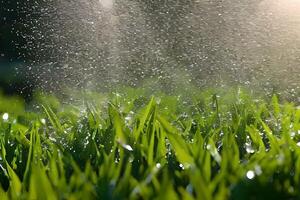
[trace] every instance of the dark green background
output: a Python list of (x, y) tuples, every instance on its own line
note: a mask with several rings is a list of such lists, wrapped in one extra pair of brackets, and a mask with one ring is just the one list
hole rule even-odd
[(0, 3), (0, 90), (7, 94), (20, 94), (26, 96), (30, 95), (32, 86), (29, 86), (29, 80), (25, 78), (23, 71), (25, 70), (26, 62), (30, 57), (28, 51), (24, 46), (26, 46), (26, 39), (23, 35), (30, 33), (30, 27), (26, 26), (26, 21), (31, 12), (29, 8), (33, 2), (31, 1), (14, 1), (16, 0), (9, 1), (5, 0), (1, 0)]

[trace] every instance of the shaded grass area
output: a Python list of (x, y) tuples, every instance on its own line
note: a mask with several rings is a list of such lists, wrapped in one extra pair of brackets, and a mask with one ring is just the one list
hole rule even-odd
[(194, 91), (192, 95), (188, 94), (177, 95), (155, 94), (153, 98), (142, 89), (126, 89), (123, 93), (101, 94), (84, 93), (84, 98), (73, 99), (63, 104), (53, 96), (37, 95), (35, 104), (28, 110), (20, 103), (11, 110), (10, 105), (11, 99), (1, 98), (0, 115), (0, 145), (1, 149), (0, 160), (0, 199), (204, 199), (300, 199), (300, 111), (293, 103), (279, 103), (276, 96), (268, 100), (255, 98), (247, 92), (240, 89)]

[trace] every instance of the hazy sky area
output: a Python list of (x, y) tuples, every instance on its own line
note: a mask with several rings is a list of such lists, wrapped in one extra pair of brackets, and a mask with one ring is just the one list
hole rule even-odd
[(108, 88), (116, 84), (126, 84), (132, 86), (137, 86), (146, 81), (155, 83), (163, 88), (168, 88), (178, 84), (193, 84), (201, 87), (211, 85), (222, 86), (226, 85), (239, 84), (262, 89), (275, 89), (287, 91), (295, 94), (299, 92), (300, 66), (300, 0), (258, 0), (250, 1), (242, 0), (220, 1), (185, 0), (179, 1), (170, 0), (160, 1), (136, 0), (56, 0), (54, 1), (27, 1), (22, 8), (28, 13), (27, 17), (17, 22), (25, 25), (27, 32), (18, 32), (26, 41), (26, 45), (18, 45), (19, 49), (26, 49), (26, 58), (28, 67), (19, 69), (19, 73), (25, 73), (30, 79), (30, 83), (46, 89), (56, 89), (63, 85), (82, 88), (99, 89)]

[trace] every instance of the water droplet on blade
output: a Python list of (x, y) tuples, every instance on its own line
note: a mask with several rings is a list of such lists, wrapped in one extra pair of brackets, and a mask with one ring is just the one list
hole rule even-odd
[(8, 121), (9, 117), (9, 114), (8, 113), (4, 113), (2, 117), (2, 118), (4, 121)]
[(133, 149), (130, 145), (126, 144), (121, 144), (123, 148), (124, 148), (129, 151), (133, 151)]
[(246, 177), (251, 180), (255, 177), (255, 175), (254, 171), (251, 170), (246, 173)]

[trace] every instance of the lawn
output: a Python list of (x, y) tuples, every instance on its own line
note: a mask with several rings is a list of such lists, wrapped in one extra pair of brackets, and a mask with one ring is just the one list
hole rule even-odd
[(35, 96), (34, 101), (25, 105), (20, 98), (0, 96), (0, 199), (132, 199), (199, 199), (203, 200), (244, 199), (300, 199), (300, 110), (295, 104), (281, 100), (276, 94), (272, 97), (261, 97), (243, 89), (236, 89), (217, 90), (209, 89), (176, 95), (148, 92), (142, 89), (132, 89), (128, 88), (119, 93), (99, 93), (83, 92), (67, 100), (44, 94)]

